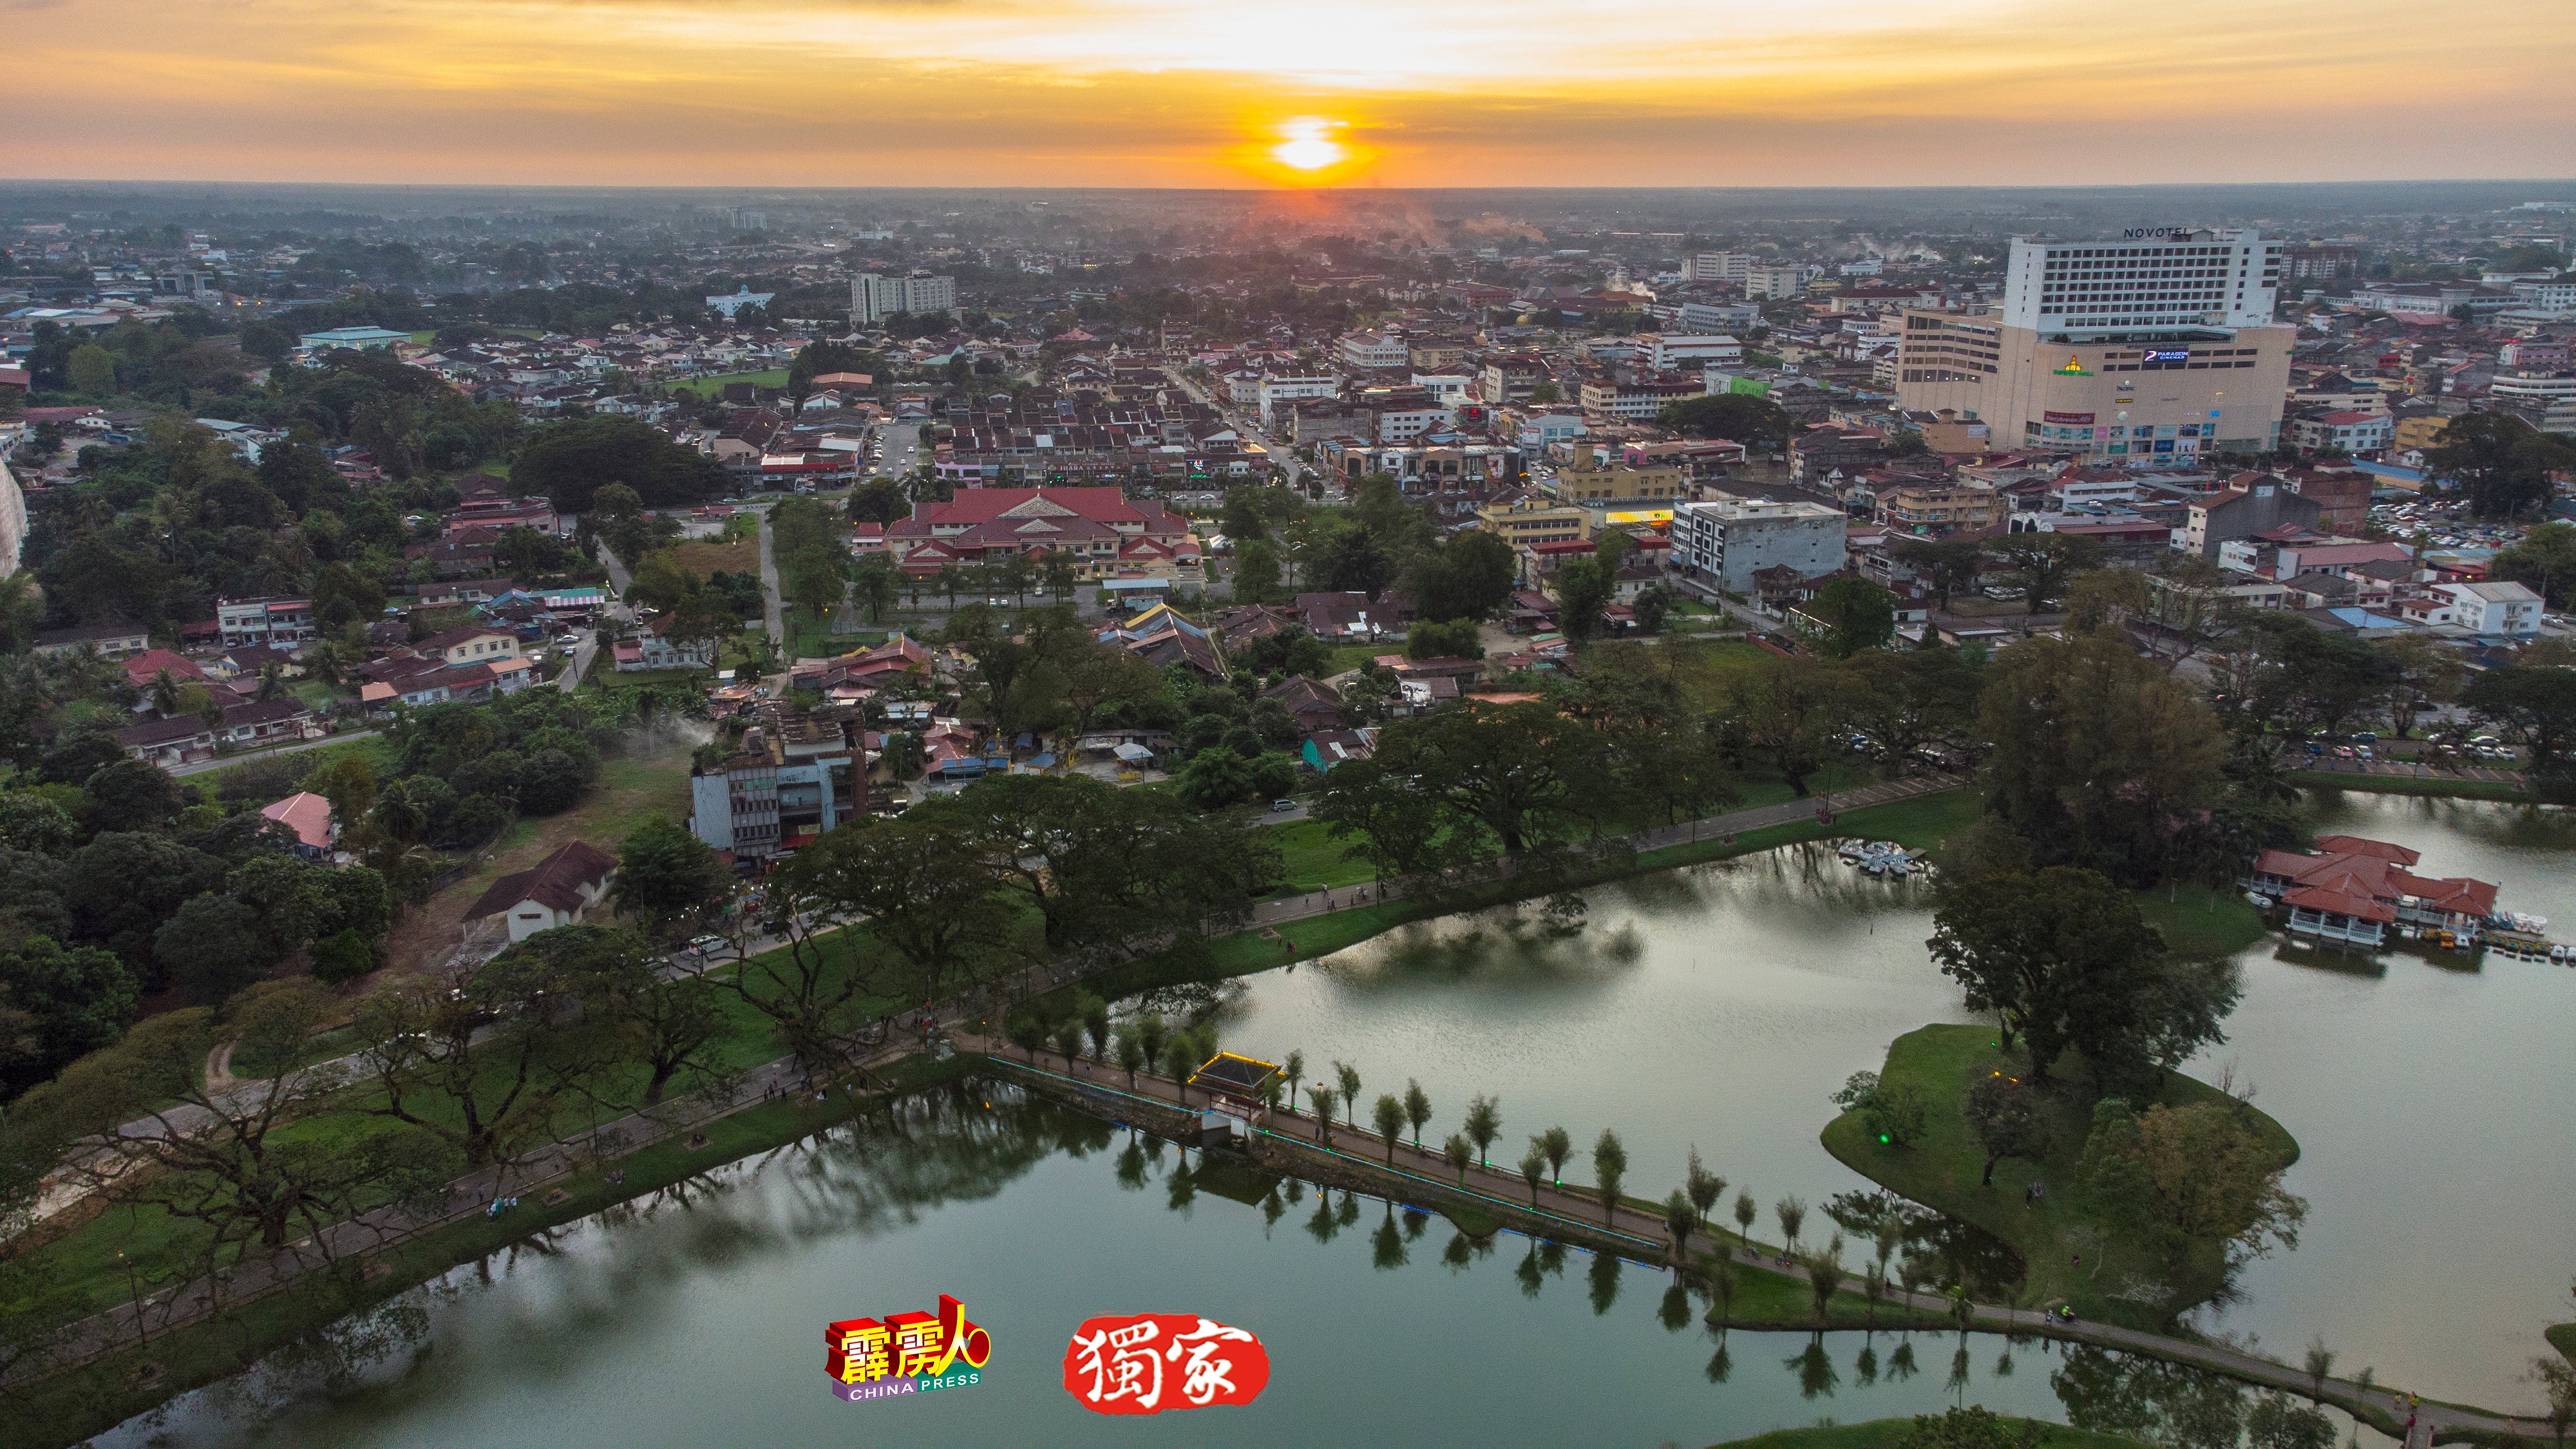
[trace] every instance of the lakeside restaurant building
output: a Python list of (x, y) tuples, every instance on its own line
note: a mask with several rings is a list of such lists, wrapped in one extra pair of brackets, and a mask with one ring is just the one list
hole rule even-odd
[(2496, 907), (2497, 885), (2463, 878), (2428, 878), (2412, 873), (2420, 853), (2391, 843), (2350, 836), (2322, 836), (2312, 854), (2268, 848), (2258, 854), (2241, 885), (2277, 899), (2289, 911), (2288, 928), (2294, 936), (2380, 949), (2390, 932), (2450, 932), (2461, 949), (2473, 945)]

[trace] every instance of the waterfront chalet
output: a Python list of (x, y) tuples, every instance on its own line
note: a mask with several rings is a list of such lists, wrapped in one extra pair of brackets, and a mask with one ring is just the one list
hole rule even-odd
[(2463, 948), (2473, 943), (2496, 907), (2497, 885), (2463, 878), (2430, 878), (2413, 873), (2420, 853), (2400, 845), (2351, 836), (2322, 836), (2310, 854), (2269, 848), (2258, 854), (2242, 885), (2277, 900), (2288, 912), (2288, 928), (2294, 936), (2378, 949), (2392, 930), (2402, 935), (2448, 931)]

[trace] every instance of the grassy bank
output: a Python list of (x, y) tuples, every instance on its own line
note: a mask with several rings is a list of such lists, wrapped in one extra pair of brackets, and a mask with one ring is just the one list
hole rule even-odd
[(2523, 803), (2527, 799), (2521, 788), (2502, 782), (2460, 779), (2441, 779), (2382, 777), (2336, 772), (2292, 771), (2287, 778), (2308, 789), (2344, 790), (2371, 793)]
[[(761, 1103), (702, 1125), (705, 1146), (690, 1148), (683, 1137), (657, 1142), (610, 1164), (569, 1176), (497, 1220), (474, 1214), (363, 1260), (363, 1270), (311, 1274), (295, 1287), (248, 1303), (219, 1321), (182, 1327), (24, 1388), (10, 1402), (8, 1443), (42, 1449), (76, 1443), (187, 1390), (242, 1371), (263, 1356), (354, 1312), (371, 1307), (458, 1266), (616, 1204), (652, 1193), (724, 1163), (796, 1142), (886, 1099), (961, 1078), (972, 1069), (971, 1058), (937, 1063), (916, 1056), (878, 1075), (892, 1087), (855, 1103), (840, 1098), (818, 1106), (787, 1100)], [(624, 1170), (623, 1183), (607, 1182), (607, 1165)]]
[(2140, 892), (2136, 898), (2142, 914), (2177, 954), (2196, 957), (2230, 956), (2263, 940), (2269, 932), (2261, 914), (2235, 889), (2194, 885)]
[[(1712, 1449), (1898, 1449), (1914, 1426), (1911, 1419), (1893, 1418), (1852, 1424), (1821, 1423), (1811, 1427), (1781, 1430), (1725, 1443)], [(2006, 1417), (2001, 1420), (2006, 1430), (2017, 1433), (2032, 1425), (2041, 1430), (2040, 1449), (2144, 1449), (2137, 1442), (2117, 1436), (2084, 1431), (2042, 1421)]]
[[(2107, 1231), (2082, 1207), (2075, 1183), (2077, 1162), (2090, 1122), (2090, 1096), (2069, 1086), (2045, 1099), (2053, 1115), (2050, 1151), (2039, 1164), (2011, 1158), (1997, 1164), (1993, 1187), (1980, 1186), (1985, 1158), (1960, 1110), (1967, 1083), (1994, 1071), (2019, 1074), (2028, 1069), (2021, 1055), (1996, 1051), (1994, 1028), (1982, 1025), (1931, 1025), (1900, 1037), (1891, 1045), (1881, 1078), (1920, 1087), (1928, 1106), (1927, 1130), (1911, 1147), (1888, 1147), (1877, 1142), (1856, 1113), (1847, 1113), (1824, 1128), (1822, 1143), (1836, 1158), (1898, 1194), (1986, 1229), (2012, 1246), (2029, 1267), (2019, 1301), (2028, 1306), (2067, 1302), (2083, 1317), (2154, 1332), (2166, 1332), (2174, 1315), (2207, 1299), (2221, 1285), (2222, 1265), (2218, 1244), (2197, 1240), (2180, 1260)], [(2232, 1100), (2203, 1083), (2169, 1072), (2158, 1103), (2170, 1107)], [(2242, 1109), (2285, 1164), (2296, 1159), (2297, 1143), (2281, 1125), (2249, 1106)], [(2072, 1084), (2083, 1068), (2071, 1059), (2058, 1064), (2058, 1080)], [(2025, 1200), (2024, 1190), (2036, 1179), (2045, 1193), (2036, 1205)]]

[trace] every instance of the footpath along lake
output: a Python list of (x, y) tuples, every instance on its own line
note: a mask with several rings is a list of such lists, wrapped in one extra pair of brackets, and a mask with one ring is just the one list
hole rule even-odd
[[(117, 1444), (788, 1443), (854, 1431), (979, 1443), (1274, 1443), (1367, 1436), (1407, 1444), (1706, 1443), (1784, 1425), (1912, 1413), (1947, 1403), (1952, 1340), (1916, 1338), (1917, 1375), (1861, 1380), (1856, 1337), (1827, 1338), (1833, 1396), (1804, 1397), (1806, 1336), (1732, 1334), (1728, 1382), (1708, 1381), (1711, 1335), (1662, 1325), (1664, 1276), (1630, 1265), (1598, 1284), (1580, 1251), (1527, 1297), (1518, 1273), (1530, 1245), (1509, 1235), (1451, 1265), (1449, 1224), (1425, 1218), (1397, 1267), (1376, 1268), (1383, 1205), (1359, 1198), (1319, 1243), (1313, 1190), (1293, 1202), (1212, 1178), (1174, 1197), (1171, 1149), (1122, 1184), (1123, 1135), (1071, 1114), (976, 1098), (836, 1135), (816, 1150), (712, 1173), (686, 1200), (594, 1217), (533, 1248), (459, 1272), (336, 1336), (385, 1338), (382, 1357), (333, 1372), (326, 1354), (194, 1394), (100, 1442)], [(1655, 1197), (1678, 1180), (1688, 1145), (1766, 1205), (1867, 1186), (1816, 1144), (1834, 1088), (1916, 1025), (1969, 1019), (1925, 952), (1930, 892), (1871, 880), (1807, 848), (1675, 872), (1592, 893), (1591, 925), (1572, 941), (1539, 942), (1534, 908), (1434, 922), (1226, 988), (1226, 1041), (1242, 1051), (1355, 1064), (1368, 1098), (1419, 1077), (1439, 1111), (1425, 1138), (1447, 1134), (1475, 1091), (1500, 1094), (1506, 1160), (1542, 1127), (1562, 1122), (1584, 1146), (1606, 1125), (1628, 1142), (1631, 1191)], [(2476, 971), (2415, 956), (2321, 957), (2265, 943), (2243, 954), (2247, 995), (2202, 1077), (2229, 1061), (2306, 1151), (2289, 1181), (2313, 1205), (2302, 1248), (2253, 1265), (2236, 1304), (2207, 1323), (2293, 1361), (2313, 1334), (2386, 1383), (2503, 1408), (2537, 1403), (2521, 1375), (2576, 1257), (2576, 1161), (2564, 1133), (2576, 1113), (2576, 970), (2491, 957)], [(1085, 1315), (1198, 1311), (1260, 1332), (1275, 1363), (1271, 1389), (1253, 1409), (1122, 1423), (1079, 1412), (1057, 1384), (1065, 1337)], [(2353, 795), (2326, 805), (2323, 828), (2396, 840), (2423, 851), (2425, 871), (2501, 880), (2504, 902), (2576, 937), (2570, 822), (2497, 806)], [(833, 1399), (821, 1370), (824, 1322), (933, 1307), (955, 1293), (998, 1344), (988, 1383), (942, 1399), (852, 1406)], [(2030, 1346), (1997, 1378), (1998, 1339), (1975, 1337), (1966, 1397), (2002, 1410), (2066, 1418), (2046, 1380), (2060, 1360)]]

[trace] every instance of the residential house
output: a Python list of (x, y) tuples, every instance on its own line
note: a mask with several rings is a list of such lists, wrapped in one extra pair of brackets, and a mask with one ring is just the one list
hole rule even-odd
[(506, 875), (494, 882), (468, 911), (464, 927), (468, 943), (495, 946), (518, 943), (541, 931), (584, 922), (606, 897), (617, 867), (614, 856), (578, 839), (563, 846), (530, 869)]
[(283, 825), (297, 837), (296, 853), (309, 860), (322, 861), (330, 859), (338, 833), (329, 799), (313, 792), (300, 791), (261, 809), (262, 816)]
[(40, 632), (34, 637), (33, 652), (39, 655), (56, 655), (76, 653), (84, 647), (95, 648), (102, 657), (115, 660), (142, 653), (150, 648), (149, 631), (141, 626), (105, 625)]

